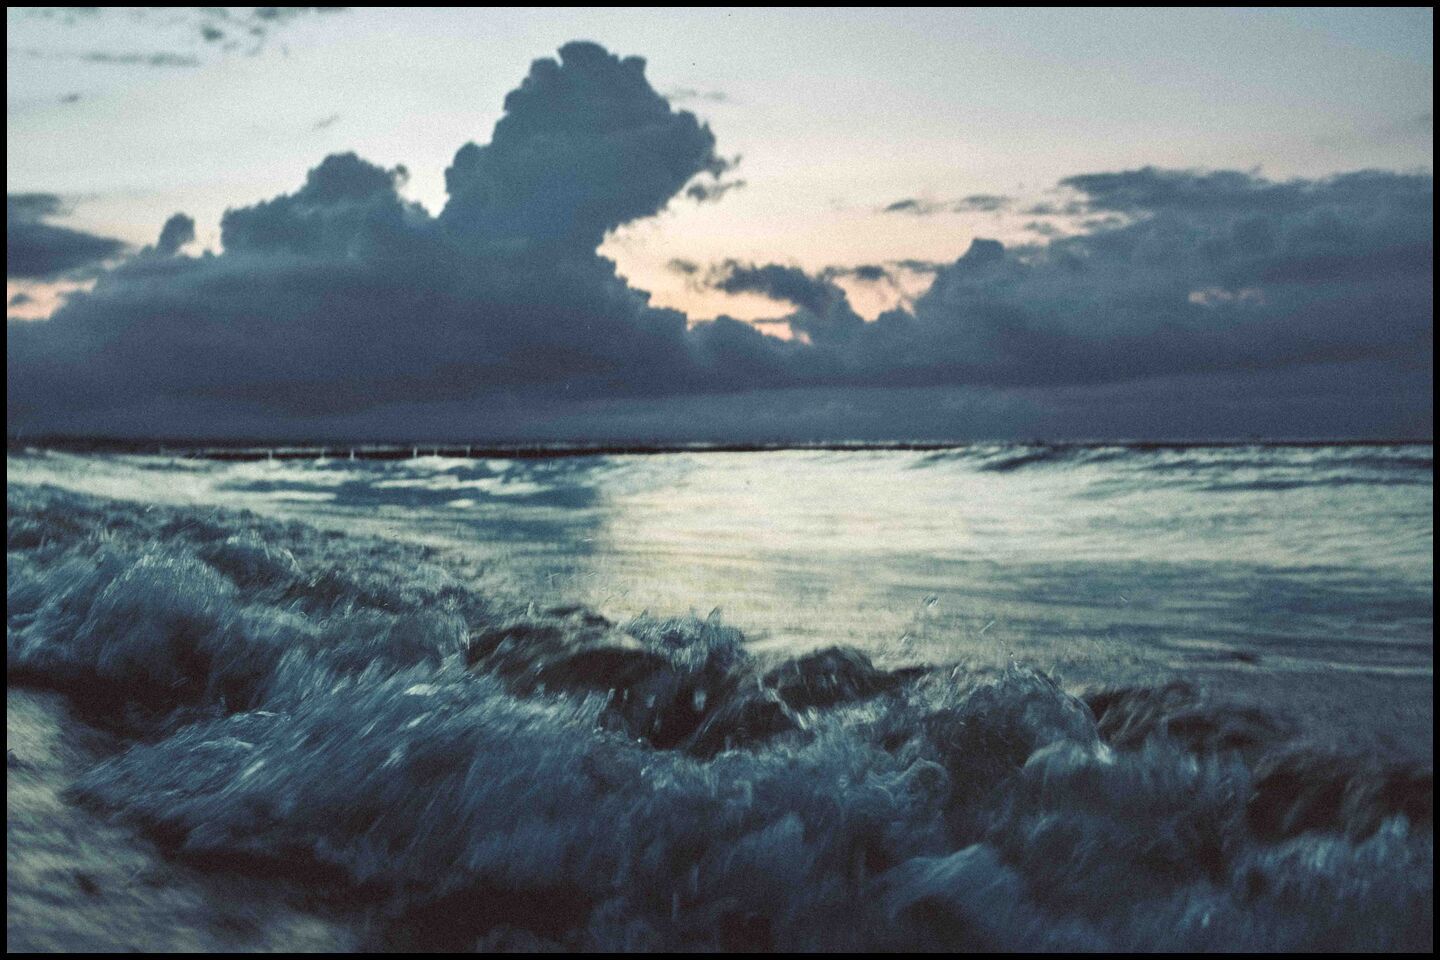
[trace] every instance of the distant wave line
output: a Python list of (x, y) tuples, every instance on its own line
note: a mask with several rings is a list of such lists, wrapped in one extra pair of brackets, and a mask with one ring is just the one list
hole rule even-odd
[(513, 441), (466, 444), (450, 443), (269, 443), (251, 438), (234, 440), (178, 440), (45, 435), (7, 438), (8, 453), (44, 450), (72, 453), (103, 453), (165, 456), (226, 461), (291, 460), (338, 458), (373, 460), (404, 460), (422, 457), (516, 459), (690, 453), (855, 452), (967, 452), (1034, 451), (1027, 456), (1109, 449), (1131, 452), (1178, 452), (1209, 449), (1315, 449), (1341, 447), (1380, 448), (1433, 445), (1433, 439), (1311, 439), (1040, 441), (788, 441), (743, 443), (642, 441)]

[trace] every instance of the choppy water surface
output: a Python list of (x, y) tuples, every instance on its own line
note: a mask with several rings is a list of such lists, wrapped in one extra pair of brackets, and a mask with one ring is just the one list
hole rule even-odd
[(1430, 675), (1433, 620), (1433, 461), (1429, 445), (1390, 447), (1226, 447), (1163, 449), (1004, 446), (941, 451), (704, 453), (498, 461), (425, 457), (396, 461), (308, 460), (241, 463), (52, 455), (11, 459), (10, 478), (141, 500), (231, 507), (449, 547), (484, 565), (483, 585), (526, 599), (583, 603), (613, 617), (720, 612), (759, 643), (793, 650), (839, 642), (915, 662), (973, 657), (1000, 664), (1010, 654), (1048, 669), (1103, 680), (1133, 669), (1185, 670), (1208, 664), (1263, 662), (1272, 671), (1335, 670)]
[(383, 946), (1068, 947), (1428, 947), (1432, 942), (1433, 459), (1430, 445), (1168, 448), (995, 446), (939, 451), (791, 451), (485, 459), (215, 461), (30, 452), (9, 457), (8, 664), (11, 682), (57, 689), (132, 746), (79, 775), (72, 796), (209, 871), (323, 876), (328, 910), (362, 910), (361, 939)]

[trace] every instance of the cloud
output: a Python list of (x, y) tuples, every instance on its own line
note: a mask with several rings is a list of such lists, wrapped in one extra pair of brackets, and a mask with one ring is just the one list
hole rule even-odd
[(1007, 209), (1013, 202), (1011, 198), (992, 194), (975, 194), (953, 201), (935, 201), (916, 198), (907, 198), (893, 202), (881, 208), (880, 213), (905, 213), (917, 216), (929, 216), (944, 212), (957, 213), (998, 212)]
[(796, 267), (773, 264), (756, 265), (730, 260), (709, 269), (703, 284), (711, 289), (729, 293), (757, 293), (797, 307), (797, 311), (777, 321), (784, 324), (806, 344), (825, 344), (848, 343), (863, 329), (865, 322), (852, 308), (844, 291), (827, 275), (813, 277)]
[(681, 103), (695, 101), (699, 101), (711, 103), (726, 103), (732, 100), (724, 91), (714, 90), (703, 91), (692, 88), (680, 88), (665, 92), (665, 97), (672, 103)]
[(892, 262), (893, 266), (905, 271), (918, 274), (933, 274), (944, 268), (947, 264), (938, 262), (913, 258), (900, 259)]
[(105, 51), (93, 51), (82, 55), (80, 59), (92, 63), (119, 65), (139, 65), (153, 67), (169, 67), (192, 68), (200, 65), (200, 60), (196, 56), (167, 52), (146, 53), (116, 53)]
[(221, 237), (225, 252), (237, 255), (252, 254), (257, 256), (287, 254), (298, 257), (329, 258), (342, 265), (349, 259), (361, 259), (391, 245), (404, 245), (412, 239), (406, 226), (424, 224), (428, 219), (420, 207), (403, 202), (396, 191), (406, 178), (405, 168), (384, 169), (368, 163), (352, 153), (330, 155), (308, 174), (302, 189), (247, 208), (228, 209), (221, 219)]
[(1024, 209), (1024, 213), (1034, 216), (1058, 216), (1071, 217), (1084, 215), (1089, 209), (1083, 201), (1074, 199), (1064, 202), (1057, 202), (1045, 201), (1037, 203)]
[(178, 212), (168, 219), (163, 226), (155, 247), (156, 252), (163, 256), (172, 256), (195, 239), (195, 222), (190, 216)]
[(907, 335), (894, 339), (892, 367), (949, 365), (968, 382), (1027, 384), (1096, 383), (1211, 371), (1274, 370), (1320, 363), (1367, 362), (1429, 369), (1432, 346), (1433, 184), (1431, 176), (1365, 171), (1317, 180), (1273, 182), (1252, 173), (1145, 170), (1074, 176), (1064, 181), (1087, 210), (1118, 213), (1119, 219), (1098, 221), (1088, 232), (1013, 252), (979, 240), (966, 256), (938, 274), (933, 286), (899, 322)]
[(168, 17), (153, 18), (140, 14), (138, 19), (168, 26), (177, 22), (197, 32), (203, 43), (215, 46), (227, 52), (237, 51), (253, 56), (261, 52), (274, 33), (293, 22), (318, 16), (345, 12), (347, 7), (263, 7), (247, 8), (202, 7), (189, 8), (178, 16), (167, 11)]
[[(322, 432), (473, 437), (549, 431), (541, 422), (622, 432), (620, 422), (666, 436), (703, 423), (743, 433), (763, 408), (769, 436), (787, 428), (839, 437), (862, 421), (866, 431), (974, 433), (965, 413), (1025, 409), (1027, 431), (1122, 431), (1129, 415), (1137, 433), (1249, 434), (1254, 424), (1298, 434), (1429, 431), (1432, 354), (1433, 178), (1369, 170), (1314, 180), (1270, 181), (1253, 172), (1144, 169), (1076, 175), (1060, 185), (1081, 222), (1068, 235), (1010, 249), (982, 238), (951, 264), (914, 260), (820, 270), (731, 259), (707, 266), (677, 256), (668, 266), (691, 283), (720, 292), (760, 294), (784, 305), (769, 322), (697, 321), (653, 305), (595, 251), (612, 229), (659, 212), (696, 183), (715, 184), (730, 168), (708, 127), (652, 90), (638, 58), (620, 58), (591, 43), (567, 43), (556, 59), (535, 60), (487, 142), (462, 145), (445, 175), (449, 199), (437, 215), (402, 197), (405, 168), (382, 168), (350, 153), (325, 157), (294, 192), (225, 212), (219, 254), (184, 255), (194, 223), (171, 217), (156, 241), (68, 298), (48, 322), (7, 325), (9, 421), (12, 429), (197, 434)], [(935, 275), (929, 291), (867, 323), (835, 281), (893, 282), (897, 273)], [(59, 203), (47, 194), (11, 197), (10, 228), (46, 225)], [(900, 396), (927, 397), (925, 410), (906, 413)], [(976, 211), (1010, 201), (965, 198)]]
[(833, 266), (826, 269), (822, 274), (825, 278), (844, 277), (864, 283), (893, 282), (893, 277), (890, 271), (884, 266), (876, 264), (865, 264), (854, 266)]
[(1088, 211), (1113, 211), (1125, 213), (1171, 211), (1214, 212), (1226, 209), (1241, 209), (1253, 212), (1293, 210), (1306, 204), (1316, 190), (1333, 190), (1335, 185), (1296, 180), (1286, 183), (1274, 183), (1251, 173), (1236, 171), (1201, 172), (1186, 170), (1167, 170), (1148, 167), (1138, 170), (1077, 175), (1061, 180), (1061, 186), (1072, 188), (1084, 195), (1083, 208)]
[(842, 294), (830, 284), (819, 278), (812, 278), (799, 268), (772, 264), (758, 265), (741, 263), (731, 259), (713, 269), (707, 283), (711, 288), (728, 293), (760, 293), (773, 299), (789, 303), (818, 314), (826, 312)]
[(489, 145), (465, 144), (445, 173), (450, 199), (439, 219), (451, 231), (477, 241), (560, 244), (576, 250), (594, 251), (607, 232), (625, 223), (658, 213), (697, 173), (706, 172), (717, 177), (731, 165), (714, 153), (715, 136), (689, 112), (677, 112), (644, 80), (644, 61), (638, 57), (618, 58), (594, 43), (573, 42), (561, 48), (559, 60), (536, 59), (524, 83), (505, 98), (505, 114), (497, 123)]
[[(88, 35), (122, 21), (127, 29), (141, 28), (167, 40), (167, 44), (196, 45), (198, 49), (254, 56), (262, 52), (276, 33), (301, 20), (346, 11), (346, 7), (262, 7), (246, 8), (210, 7), (98, 8), (17, 8), (17, 17), (57, 24)], [(200, 56), (176, 50), (147, 53), (100, 48), (78, 53), (67, 50), (28, 48), (8, 48), (11, 54), (18, 53), (33, 59), (72, 60), (120, 66), (193, 68), (203, 64)]]
[(70, 26), (97, 18), (104, 12), (100, 7), (22, 7), (7, 12), (21, 17), (51, 21)]
[(159, 257), (179, 239), (173, 219), (155, 248), (102, 276), (91, 291), (73, 296), (48, 322), (8, 328), (11, 421), (90, 409), (168, 407), (266, 411), (275, 417), (363, 410), (387, 403), (523, 394), (571, 396), (668, 393), (779, 379), (770, 355), (786, 348), (747, 325), (727, 320), (690, 335), (683, 314), (649, 307), (647, 295), (627, 287), (596, 249), (610, 229), (659, 211), (697, 175), (716, 176), (730, 166), (714, 153), (714, 135), (689, 112), (674, 110), (647, 85), (639, 58), (616, 58), (592, 43), (563, 46), (559, 60), (536, 60), (524, 84), (511, 93), (489, 144), (461, 146), (447, 174), (449, 201), (437, 217), (399, 196), (405, 170), (380, 168), (350, 153), (329, 156), (311, 171), (299, 190), (223, 215), (221, 255)]
[(965, 197), (951, 205), (951, 209), (955, 212), (997, 212), (1008, 208), (1012, 202), (1010, 197), (987, 194), (976, 194)]
[(50, 51), (33, 48), (7, 48), (7, 54), (24, 56), (31, 59), (62, 61), (73, 61), (116, 66), (136, 66), (160, 68), (194, 68), (201, 65), (201, 60), (194, 55), (165, 51), (147, 53), (130, 51), (95, 50), (82, 52)]
[(1025, 222), (1023, 229), (1036, 235), (1049, 238), (1063, 235), (1063, 231), (1055, 225), (1047, 221), (1035, 220)]
[(55, 225), (49, 221), (66, 213), (60, 197), (46, 193), (7, 194), (7, 277), (31, 280), (51, 279), (66, 274), (93, 269), (126, 250), (122, 241)]
[[(1368, 171), (1315, 180), (1273, 182), (1251, 173), (1144, 170), (1068, 177), (1079, 208), (1101, 213), (1084, 233), (1010, 251), (994, 240), (976, 239), (962, 258), (938, 270), (933, 285), (908, 308), (890, 311), (871, 324), (829, 323), (824, 343), (830, 362), (818, 366), (850, 383), (883, 386), (1068, 387), (1227, 372), (1276, 371), (1325, 364), (1368, 364), (1377, 378), (1430, 369), (1432, 345), (1432, 177)], [(803, 315), (835, 316), (843, 299), (826, 274), (811, 276), (795, 268), (727, 263), (711, 269), (707, 283), (717, 290), (761, 292), (796, 305)]]
[(746, 180), (721, 181), (717, 178), (712, 184), (701, 181), (694, 182), (685, 190), (685, 195), (699, 203), (712, 202), (717, 201), (727, 193), (733, 190), (744, 188), (746, 184)]
[(915, 198), (906, 198), (891, 203), (881, 208), (881, 213), (907, 213), (919, 216), (927, 216), (939, 212), (944, 209), (944, 205), (930, 201), (926, 201)]
[(343, 12), (350, 8), (338, 6), (312, 6), (310, 7), (255, 7), (252, 15), (256, 20), (272, 23), (282, 23), (311, 14), (331, 14)]

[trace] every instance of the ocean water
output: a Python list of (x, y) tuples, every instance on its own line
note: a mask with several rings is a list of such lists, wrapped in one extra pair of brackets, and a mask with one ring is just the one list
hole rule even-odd
[[(137, 836), (198, 885), (261, 878), (284, 903), (289, 924), (243, 946), (315, 942), (296, 916), (320, 917), (340, 942), (386, 947), (1109, 949), (1426, 949), (1433, 945), (1433, 453), (1431, 445), (1254, 446), (972, 446), (947, 450), (792, 450), (500, 458), (452, 457), (219, 460), (12, 450), (8, 463), (7, 675), (12, 691), (54, 690), (67, 719), (112, 743), (70, 764), (64, 808)], [(43, 943), (47, 909), (10, 898), (10, 930)], [(11, 752), (12, 883), (15, 887), (15, 785), (49, 768)], [(28, 699), (12, 710), (11, 735), (38, 728)]]

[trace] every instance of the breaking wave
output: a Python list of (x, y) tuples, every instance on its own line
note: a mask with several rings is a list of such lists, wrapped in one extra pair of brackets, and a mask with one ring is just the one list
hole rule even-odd
[(579, 607), (538, 608), (484, 596), (447, 569), (444, 555), (415, 544), (356, 538), (236, 512), (130, 505), (39, 486), (8, 487), (7, 682), (60, 689), (87, 719), (123, 734), (129, 747), (87, 772), (74, 798), (145, 830), (169, 855), (210, 870), (303, 879), (324, 901), (367, 910), (375, 948), (453, 949), (552, 946), (589, 949), (1430, 949), (1433, 945), (1433, 776), (1429, 767), (1337, 754), (1300, 739), (1287, 719), (1256, 705), (1222, 703), (1184, 684), (1071, 692), (1021, 665), (986, 674), (945, 667), (885, 669), (853, 649), (831, 648), (792, 658), (759, 656), (719, 617), (612, 621)]

